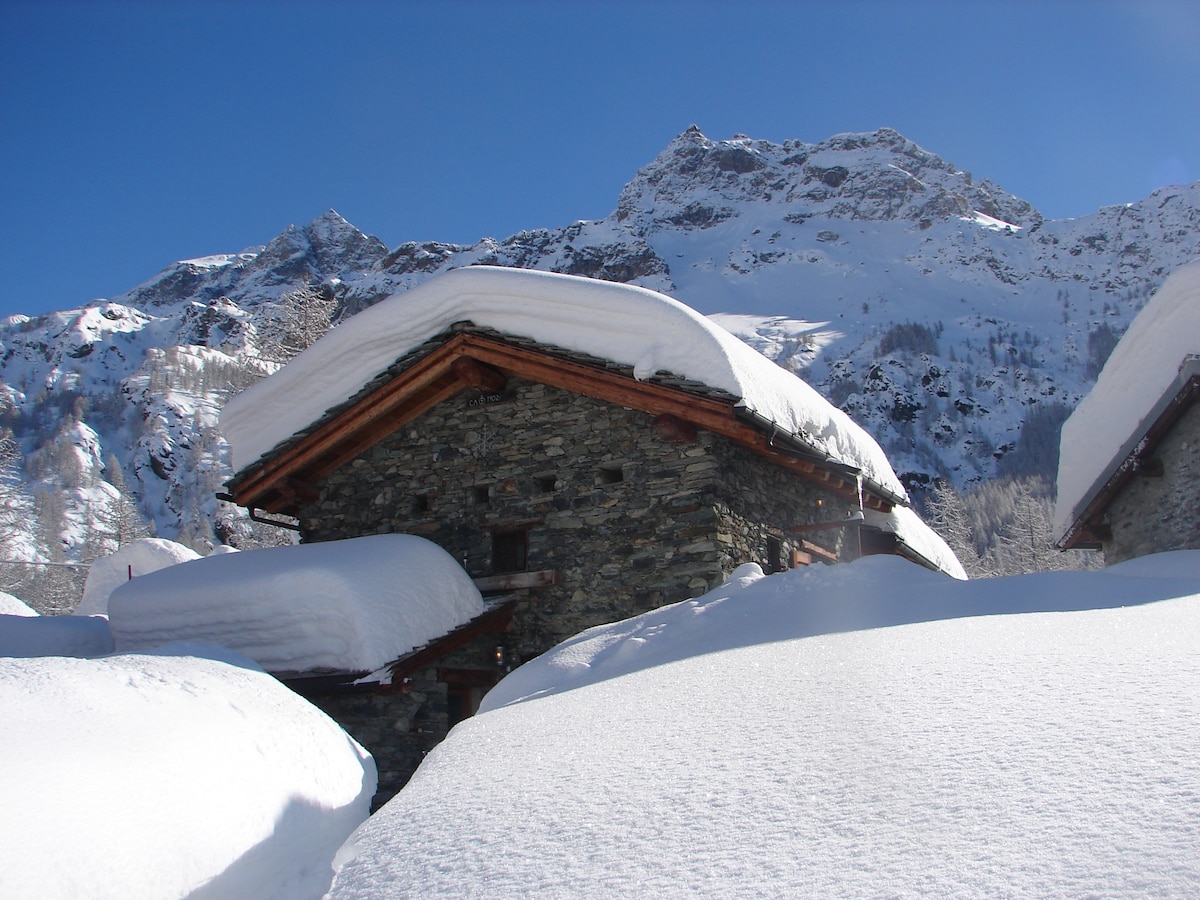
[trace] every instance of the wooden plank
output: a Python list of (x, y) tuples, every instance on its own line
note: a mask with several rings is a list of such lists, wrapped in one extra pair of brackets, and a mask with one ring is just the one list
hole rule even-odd
[(839, 562), (837, 554), (831, 552), (820, 546), (806, 540), (801, 540), (800, 544), (803, 551), (823, 560), (830, 563), (835, 563)]
[(557, 570), (549, 569), (543, 570), (478, 577), (473, 579), (476, 586), (481, 592), (504, 591), (543, 587), (557, 585), (562, 583), (561, 573)]

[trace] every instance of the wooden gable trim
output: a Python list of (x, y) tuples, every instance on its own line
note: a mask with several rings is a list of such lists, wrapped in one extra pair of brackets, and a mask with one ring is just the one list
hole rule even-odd
[[(295, 495), (285, 487), (296, 482), (315, 483), (426, 411), (479, 382), (481, 372), (496, 372), (502, 377), (518, 377), (657, 416), (668, 416), (727, 438), (763, 456), (796, 475), (822, 484), (832, 491), (857, 500), (860, 485), (831, 462), (828, 467), (788, 451), (759, 428), (740, 420), (734, 403), (685, 391), (671, 386), (636, 380), (619, 371), (564, 358), (478, 334), (461, 331), (388, 381), (259, 466), (230, 482), (230, 493), (239, 505), (280, 513), (295, 509)], [(867, 491), (863, 496), (864, 506), (884, 512), (891, 511), (892, 501)], [(474, 364), (455, 363), (464, 357)]]

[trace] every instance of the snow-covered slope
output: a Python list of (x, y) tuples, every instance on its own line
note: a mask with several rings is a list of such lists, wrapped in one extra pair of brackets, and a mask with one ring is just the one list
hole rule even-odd
[[(149, 653), (111, 654), (87, 660), (55, 655), (0, 659), (0, 703), (5, 715), (5, 735), (0, 744), (0, 791), (6, 813), (0, 817), (0, 896), (7, 898), (157, 900), (161, 898), (313, 898), (321, 896), (332, 878), (330, 863), (339, 844), (367, 816), (376, 781), (375, 761), (332, 720), (240, 655), (216, 647), (178, 644)], [(46, 628), (84, 618), (32, 619)]]
[[(803, 377), (875, 437), (910, 490), (943, 476), (961, 485), (1006, 472), (1053, 472), (1058, 425), (1089, 387), (1117, 337), (1167, 274), (1200, 254), (1200, 184), (1162, 189), (1143, 200), (1068, 221), (1046, 220), (1029, 204), (939, 158), (889, 129), (820, 141), (710, 140), (695, 128), (683, 132), (633, 178), (608, 217), (463, 245), (409, 242), (390, 250), (331, 211), (306, 226), (290, 228), (263, 247), (176, 263), (124, 295), (41, 317), (14, 316), (0, 324), (0, 427), (12, 427), (23, 447), (26, 483), (38, 487), (37, 527), (7, 545), (24, 558), (90, 557), (102, 517), (112, 518), (121, 490), (165, 536), (197, 546), (246, 535), (248, 522), (212, 498), (229, 473), (226, 444), (216, 428), (216, 412), (228, 397), (278, 365), (261, 352), (263, 325), (289, 292), (305, 288), (335, 299), (346, 316), (453, 267), (481, 264), (534, 268), (628, 283), (667, 293), (719, 321)], [(33, 511), (35, 495), (26, 490), (22, 501)]]
[(482, 713), (462, 723), (431, 753), (408, 786), (350, 838), (330, 896), (336, 900), (422, 896), (955, 897), (1195, 896), (1200, 888), (1200, 767), (1196, 759), (1200, 682), (1200, 552), (1187, 551), (1138, 560), (1095, 573), (1055, 573), (967, 582), (951, 581), (887, 556), (766, 576), (749, 565), (707, 595), (581, 634), (511, 674), (488, 695)]

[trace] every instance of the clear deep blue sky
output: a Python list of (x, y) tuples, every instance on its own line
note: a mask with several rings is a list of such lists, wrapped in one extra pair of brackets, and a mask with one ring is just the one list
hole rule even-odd
[(740, 133), (779, 142), (889, 126), (980, 178), (989, 178), (1054, 218), (1085, 215), (1104, 205), (1138, 200), (1162, 184), (1200, 179), (1200, 1), (1090, 0), (743, 2), (357, 2), (0, 0), (0, 316), (65, 308), (125, 291), (176, 259), (242, 250), (332, 208), (389, 245), (428, 239), (464, 242), (609, 214), (625, 182), (693, 122), (714, 140)]

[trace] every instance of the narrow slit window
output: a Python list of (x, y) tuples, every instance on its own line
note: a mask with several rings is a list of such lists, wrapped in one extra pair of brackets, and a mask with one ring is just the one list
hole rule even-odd
[(772, 574), (786, 570), (783, 553), (782, 542), (778, 537), (768, 536), (766, 538), (767, 573)]
[(597, 474), (598, 480), (600, 484), (614, 484), (624, 481), (624, 470), (623, 465), (619, 464), (610, 464), (599, 467)]

